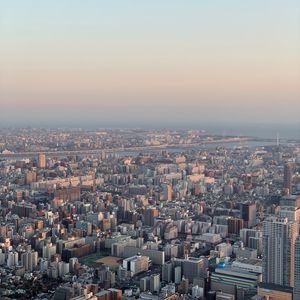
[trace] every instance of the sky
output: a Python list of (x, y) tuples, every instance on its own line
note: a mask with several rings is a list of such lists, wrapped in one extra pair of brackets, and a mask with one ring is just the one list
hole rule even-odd
[(89, 125), (106, 127), (123, 126), (197, 126), (201, 124), (292, 124), (300, 127), (300, 1), (296, 0), (205, 0), (102, 0), (0, 0), (0, 126), (79, 126)]

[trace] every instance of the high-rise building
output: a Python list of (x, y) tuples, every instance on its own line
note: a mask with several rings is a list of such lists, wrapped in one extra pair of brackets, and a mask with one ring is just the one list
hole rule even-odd
[(239, 235), (242, 228), (244, 228), (244, 220), (239, 218), (232, 218), (228, 219), (228, 233), (230, 234), (234, 234)]
[(35, 270), (33, 269), (37, 266), (38, 258), (38, 253), (35, 251), (30, 251), (22, 253), (21, 258), (21, 262), (24, 267), (26, 271), (30, 271)]
[(279, 208), (281, 209), (278, 212), (279, 217), (285, 217), (289, 219), (287, 220), (294, 222), (299, 223), (300, 219), (300, 207), (284, 206)]
[(157, 292), (155, 293), (159, 293), (160, 289), (160, 274), (152, 274), (150, 277), (150, 290), (152, 293)]
[(274, 284), (286, 287), (294, 287), (294, 259), (295, 241), (298, 235), (298, 225), (294, 222), (289, 222), (287, 218), (278, 218), (273, 216), (267, 218), (263, 223), (263, 283)]
[(173, 190), (171, 185), (169, 184), (164, 184), (166, 183), (162, 184), (162, 199), (160, 200), (167, 201), (171, 201), (172, 199)]
[(50, 260), (51, 260), (52, 256), (56, 254), (56, 245), (51, 243), (49, 244), (48, 244), (42, 247), (42, 257), (47, 259)]
[(42, 168), (46, 168), (46, 158), (45, 154), (41, 153), (39, 153), (38, 158), (38, 167), (44, 169)]
[(25, 175), (25, 184), (30, 185), (31, 183), (36, 181), (37, 179), (37, 177), (36, 172), (32, 171), (28, 171)]
[(240, 230), (240, 237), (245, 246), (253, 249), (257, 249), (258, 250), (258, 254), (261, 254), (262, 240), (263, 232), (260, 230), (244, 228)]
[(287, 191), (288, 194), (292, 194), (292, 177), (293, 173), (292, 168), (292, 164), (289, 162), (284, 165), (284, 187)]
[(256, 225), (256, 205), (257, 204), (248, 202), (246, 203), (242, 203), (241, 206), (241, 217), (244, 221), (244, 223), (245, 227), (250, 228)]
[(280, 207), (290, 207), (299, 208), (300, 206), (300, 195), (288, 195), (290, 196), (285, 196), (281, 197), (280, 202)]
[(295, 255), (294, 264), (294, 280), (293, 299), (296, 300), (300, 300), (300, 236), (298, 236), (295, 242), (295, 250), (294, 257)]
[(140, 279), (140, 290), (143, 292), (150, 290), (150, 278), (151, 277), (147, 276)]
[(122, 298), (122, 290), (114, 288), (110, 288), (107, 290), (111, 292), (111, 294), (110, 299), (113, 300), (121, 300)]
[(179, 284), (181, 280), (182, 276), (182, 267), (179, 265), (175, 267), (174, 270), (174, 282), (175, 284)]
[(18, 215), (20, 217), (28, 217), (36, 211), (36, 206), (32, 204), (28, 203), (25, 203), (24, 201), (20, 203), (14, 205), (12, 210), (14, 214)]
[(170, 282), (172, 281), (173, 267), (172, 263), (170, 262), (168, 262), (162, 265), (162, 280), (166, 282)]
[(154, 224), (154, 219), (159, 216), (159, 212), (157, 208), (153, 207), (147, 207), (144, 213), (144, 219), (145, 225), (149, 226), (153, 226)]
[(18, 264), (18, 252), (8, 252), (7, 259), (7, 265), (8, 267), (12, 267)]

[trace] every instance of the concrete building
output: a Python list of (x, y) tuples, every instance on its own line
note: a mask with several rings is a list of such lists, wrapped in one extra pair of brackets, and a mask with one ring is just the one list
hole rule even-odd
[(199, 285), (196, 285), (192, 287), (192, 297), (195, 298), (200, 298), (204, 296), (204, 290), (203, 288), (198, 286)]
[(215, 250), (219, 252), (219, 257), (227, 257), (231, 256), (233, 252), (232, 245), (229, 243), (222, 243), (218, 244), (215, 248)]
[(157, 208), (153, 207), (147, 207), (144, 213), (144, 219), (145, 225), (149, 226), (153, 226), (154, 224), (154, 219), (159, 216), (159, 212)]
[(163, 265), (162, 266), (162, 280), (166, 282), (171, 282), (173, 277), (172, 274), (173, 276), (173, 264), (170, 262), (168, 262)]
[(300, 217), (300, 208), (298, 207), (286, 206), (282, 206), (279, 211), (278, 214), (280, 218), (288, 218), (289, 221), (298, 223), (299, 225)]
[(288, 194), (292, 194), (292, 183), (293, 171), (293, 167), (291, 163), (289, 162), (284, 165), (284, 187), (287, 191)]
[(295, 250), (294, 257), (295, 255), (294, 266), (294, 280), (293, 299), (296, 300), (300, 300), (300, 236), (298, 236), (295, 242)]
[(242, 300), (246, 299), (250, 300), (257, 292), (257, 286), (261, 279), (261, 274), (257, 272), (253, 272), (251, 269), (247, 270), (244, 268), (239, 268), (236, 266), (230, 266), (216, 268), (215, 272), (212, 273), (211, 278), (211, 291), (221, 291), (224, 293), (228, 293), (235, 296), (237, 300)]
[(175, 284), (179, 284), (181, 280), (182, 276), (182, 270), (181, 266), (176, 266), (174, 269), (174, 280)]
[(244, 223), (245, 227), (250, 228), (256, 225), (256, 205), (257, 204), (248, 202), (246, 203), (242, 203), (241, 206), (241, 217), (244, 221)]
[(38, 167), (42, 169), (46, 168), (46, 158), (45, 154), (41, 153), (38, 155)]
[(235, 296), (231, 294), (228, 293), (218, 292), (216, 294), (216, 300), (235, 300)]
[(193, 257), (187, 257), (183, 259), (175, 258), (174, 261), (175, 266), (180, 266), (182, 271), (182, 275), (190, 281), (192, 282), (194, 278), (200, 277), (204, 277), (206, 276), (207, 264), (207, 259), (204, 257), (197, 258)]
[(298, 225), (294, 222), (289, 222), (287, 218), (268, 217), (263, 223), (263, 283), (275, 284), (287, 287), (294, 287), (294, 264), (295, 258), (294, 254), (295, 248), (295, 241), (298, 235)]
[(123, 268), (130, 272), (131, 274), (131, 276), (133, 276), (142, 272), (147, 271), (149, 267), (150, 261), (149, 257), (145, 256), (137, 255), (130, 257), (123, 260)]
[(171, 201), (172, 199), (173, 190), (171, 185), (167, 184), (162, 184), (162, 195), (161, 200), (166, 201)]
[(151, 293), (159, 293), (160, 289), (160, 274), (152, 274), (150, 277), (150, 289)]
[(258, 288), (258, 295), (259, 297), (260, 295), (261, 299), (280, 300), (294, 300), (293, 297), (293, 290), (292, 288), (284, 287), (278, 285), (270, 284), (260, 284)]
[(231, 218), (229, 219), (228, 220), (228, 233), (231, 234), (239, 235), (242, 228), (244, 228), (244, 220), (239, 218)]
[(150, 278), (151, 277), (147, 276), (140, 279), (140, 288), (141, 292), (144, 292), (150, 290)]
[(24, 266), (26, 271), (32, 271), (36, 268), (38, 261), (38, 253), (35, 251), (30, 251), (21, 254), (21, 262), (23, 266)]

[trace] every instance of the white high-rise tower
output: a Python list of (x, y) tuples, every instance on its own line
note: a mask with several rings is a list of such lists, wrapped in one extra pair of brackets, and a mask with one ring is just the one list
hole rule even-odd
[(295, 222), (289, 222), (287, 218), (268, 217), (263, 223), (263, 282), (267, 283), (280, 285), (286, 287), (294, 287), (294, 277), (295, 241), (298, 235), (298, 224)]

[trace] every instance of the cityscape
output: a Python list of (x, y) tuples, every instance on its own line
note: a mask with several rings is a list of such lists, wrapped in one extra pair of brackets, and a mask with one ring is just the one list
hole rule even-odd
[(166, 130), (119, 129), (111, 130), (45, 129), (3, 129), (1, 133), (0, 150), (1, 214), (0, 291), (1, 299), (151, 299), (266, 299), (298, 299), (300, 295), (300, 240), (298, 225), (300, 218), (300, 141), (264, 140), (252, 137), (218, 136), (203, 130), (174, 131)]
[(189, 0), (116, 0), (112, 1), (82, 0), (0, 0), (0, 300), (285, 300), (300, 300), (300, 2), (296, 0), (209, 1)]

